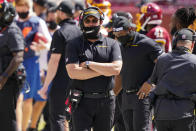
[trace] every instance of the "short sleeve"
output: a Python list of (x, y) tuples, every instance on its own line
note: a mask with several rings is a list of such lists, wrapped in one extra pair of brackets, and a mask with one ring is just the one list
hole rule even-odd
[(20, 29), (16, 26), (12, 26), (9, 30), (8, 33), (9, 37), (8, 35), (8, 41), (7, 45), (8, 43), (8, 48), (9, 48), (11, 52), (20, 51), (24, 50), (25, 43), (24, 38)]
[(120, 43), (116, 41), (114, 41), (114, 43), (112, 47), (112, 57), (111, 55), (112, 61), (122, 60), (121, 52), (120, 47)]
[(157, 59), (157, 57), (161, 55), (163, 52), (163, 51), (159, 44), (157, 43), (152, 40), (153, 41), (149, 41), (148, 43), (149, 47), (149, 55), (150, 59), (154, 62), (155, 59)]
[(72, 40), (70, 40), (67, 45), (65, 55), (65, 60), (66, 64), (74, 64), (79, 63), (79, 58), (80, 58), (79, 54), (80, 42), (82, 42), (75, 39)]
[(64, 43), (66, 42), (61, 32), (59, 31), (61, 30), (58, 30), (53, 34), (52, 41), (50, 49), (51, 53), (65, 53), (63, 52), (66, 44)]

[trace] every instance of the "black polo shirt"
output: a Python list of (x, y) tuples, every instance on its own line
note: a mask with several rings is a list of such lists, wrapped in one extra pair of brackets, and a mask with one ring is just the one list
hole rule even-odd
[[(196, 92), (196, 56), (187, 52), (180, 52), (175, 50), (170, 53), (164, 54), (160, 56), (157, 62), (153, 71), (152, 75), (149, 80), (153, 83), (155, 83), (156, 87), (154, 91), (155, 93), (158, 97), (158, 99), (155, 105), (155, 109), (157, 110), (156, 115), (156, 119), (161, 120), (173, 120), (180, 119), (188, 117), (192, 117), (194, 108), (195, 105), (193, 101), (187, 99), (185, 99), (192, 95), (191, 94)], [(180, 99), (178, 100), (174, 99), (162, 98), (162, 96), (166, 96), (169, 95), (175, 96), (179, 98), (186, 98), (184, 99)]]
[(6, 68), (7, 68), (13, 57), (13, 52), (22, 51), (24, 50), (24, 44), (25, 44), (23, 36), (21, 31), (15, 23), (13, 22), (11, 25), (6, 28), (1, 32), (0, 33), (0, 73), (4, 72)]
[(162, 55), (162, 50), (160, 46), (156, 42), (144, 35), (139, 33), (135, 32), (135, 35), (133, 41), (126, 46), (121, 46), (122, 53), (123, 65), (121, 72), (123, 89), (139, 89), (144, 82), (149, 78), (153, 70), (154, 65), (154, 61), (161, 53)]
[(70, 19), (66, 19), (66, 20), (61, 21), (59, 25), (62, 27), (59, 29), (53, 34), (51, 46), (50, 50), (51, 54), (61, 54), (61, 58), (60, 59), (58, 68), (55, 77), (52, 82), (52, 86), (56, 87), (51, 89), (53, 90), (53, 89), (55, 90), (59, 88), (66, 88), (69, 81), (70, 80), (67, 73), (65, 66), (65, 49), (68, 42), (69, 41), (80, 35), (81, 33), (80, 29), (77, 27), (75, 21)]
[[(105, 63), (109, 63), (114, 61), (121, 60), (121, 53), (120, 49), (119, 44), (117, 41), (107, 37), (104, 37), (100, 35), (100, 39), (93, 43), (87, 40), (81, 36), (74, 40), (68, 45), (66, 53), (66, 64), (72, 64), (76, 63), (78, 64), (87, 60), (96, 62)], [(114, 81), (112, 76), (110, 77), (103, 76), (99, 76), (97, 77), (85, 80), (73, 80), (73, 83), (74, 87), (88, 93), (93, 92), (105, 92), (113, 88), (114, 86)]]

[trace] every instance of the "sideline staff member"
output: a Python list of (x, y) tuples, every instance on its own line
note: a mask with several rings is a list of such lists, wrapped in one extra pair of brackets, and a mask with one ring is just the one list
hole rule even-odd
[(120, 47), (118, 42), (112, 39), (105, 37), (100, 34), (100, 27), (103, 21), (103, 14), (99, 8), (95, 7), (89, 7), (82, 12), (80, 19), (80, 25), (83, 32), (83, 35), (72, 41), (68, 44), (66, 58), (66, 66), (68, 73), (70, 77), (73, 81), (74, 88), (83, 91), (83, 96), (77, 108), (73, 114), (73, 125), (74, 131), (91, 131), (91, 127), (95, 131), (110, 131), (113, 123), (115, 106), (115, 97), (112, 89), (114, 86), (113, 76), (119, 74), (122, 66)]
[(0, 130), (5, 131), (16, 131), (16, 119), (15, 110), (16, 106), (17, 94), (19, 93), (19, 89), (17, 81), (17, 77), (15, 73), (14, 73), (16, 70), (18, 66), (23, 60), (24, 41), (23, 36), (20, 30), (13, 21), (14, 18), (16, 13), (14, 7), (10, 4), (6, 2), (4, 2), (0, 4)]
[(47, 75), (44, 84), (43, 88), (39, 91), (39, 93), (42, 97), (46, 99), (47, 97), (47, 93), (49, 85), (52, 81), (52, 86), (50, 90), (49, 99), (49, 107), (51, 130), (54, 131), (64, 131), (65, 129), (64, 123), (66, 119), (65, 118), (65, 105), (66, 93), (68, 85), (70, 79), (65, 68), (65, 49), (69, 41), (80, 35), (81, 33), (80, 29), (76, 26), (76, 24), (74, 20), (72, 20), (74, 7), (71, 2), (67, 1), (62, 1), (57, 8), (57, 19), (59, 20), (61, 28), (54, 33), (51, 46), (51, 55), (48, 66)]
[[(113, 26), (114, 35), (115, 35), (117, 39), (121, 42), (121, 48), (123, 63), (122, 72), (121, 70), (122, 83), (123, 93), (122, 102), (123, 118), (125, 123), (126, 131), (147, 131), (151, 130), (150, 127), (150, 108), (149, 101), (147, 98), (143, 100), (139, 100), (137, 94), (138, 91), (142, 85), (150, 76), (153, 70), (155, 60), (162, 52), (161, 47), (155, 42), (150, 38), (144, 35), (134, 31), (132, 29), (134, 26), (128, 19), (122, 16), (119, 16), (119, 17), (115, 19)], [(116, 82), (119, 83), (120, 77), (116, 77)]]
[(196, 56), (191, 53), (193, 49), (196, 38), (195, 32), (185, 27), (175, 34), (173, 42), (173, 51), (170, 53), (164, 54), (158, 59), (152, 75), (147, 84), (147, 81), (141, 88), (148, 88), (152, 86), (148, 83), (152, 83), (156, 85), (154, 92), (156, 101), (154, 106), (155, 110), (155, 117), (157, 129), (159, 131), (189, 131), (191, 127), (191, 123), (193, 119), (193, 115), (195, 104), (195, 102), (191, 100), (196, 92), (196, 80), (195, 82), (196, 74)]

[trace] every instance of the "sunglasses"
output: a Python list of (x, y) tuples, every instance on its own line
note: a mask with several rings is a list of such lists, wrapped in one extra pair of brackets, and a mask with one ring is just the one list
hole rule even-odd
[(96, 24), (98, 21), (98, 19), (94, 19), (90, 20), (91, 19), (86, 19), (83, 21), (87, 24), (92, 23)]

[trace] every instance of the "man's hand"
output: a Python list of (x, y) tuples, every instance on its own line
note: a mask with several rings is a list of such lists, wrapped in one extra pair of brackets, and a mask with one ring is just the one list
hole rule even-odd
[(87, 67), (85, 62), (82, 62), (82, 64), (81, 62), (79, 66), (84, 68), (88, 68)]
[(45, 87), (42, 87), (38, 92), (38, 93), (43, 99), (47, 99), (47, 90), (49, 90)]
[(139, 99), (143, 99), (148, 96), (150, 92), (153, 87), (152, 85), (146, 82), (144, 82), (144, 83), (140, 89), (137, 93)]
[(1, 91), (3, 87), (7, 81), (7, 77), (0, 76), (0, 89)]

